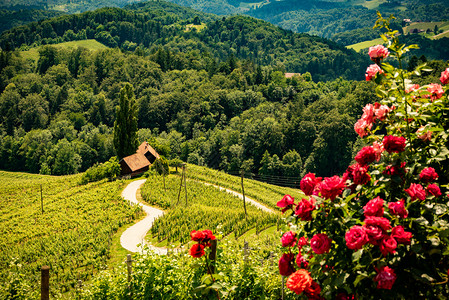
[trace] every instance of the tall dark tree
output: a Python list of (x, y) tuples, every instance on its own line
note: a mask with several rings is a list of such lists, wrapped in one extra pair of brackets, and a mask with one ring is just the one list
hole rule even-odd
[(119, 158), (123, 158), (136, 152), (138, 145), (138, 140), (137, 133), (138, 129), (137, 124), (137, 108), (132, 85), (128, 83), (120, 90), (119, 106), (116, 109), (116, 119), (114, 123), (114, 135), (113, 140), (115, 149)]

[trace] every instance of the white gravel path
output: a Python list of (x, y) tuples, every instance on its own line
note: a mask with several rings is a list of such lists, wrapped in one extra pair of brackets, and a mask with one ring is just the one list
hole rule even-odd
[[(245, 195), (245, 202), (247, 202), (254, 206), (266, 212), (270, 213), (274, 213), (275, 212), (271, 209), (253, 199), (249, 198)], [(223, 190), (233, 195), (238, 197), (243, 200), (243, 195), (235, 191), (222, 187), (212, 184), (204, 182), (200, 182), (202, 183), (209, 186), (212, 186), (219, 189), (223, 191)]]
[(120, 240), (122, 247), (132, 252), (143, 252), (143, 246), (146, 245), (149, 249), (158, 254), (167, 254), (167, 248), (156, 247), (145, 243), (145, 236), (150, 229), (155, 219), (163, 215), (164, 211), (140, 203), (136, 198), (137, 191), (146, 180), (146, 179), (132, 181), (122, 192), (122, 197), (133, 205), (140, 205), (147, 215), (144, 219), (130, 227), (121, 235)]

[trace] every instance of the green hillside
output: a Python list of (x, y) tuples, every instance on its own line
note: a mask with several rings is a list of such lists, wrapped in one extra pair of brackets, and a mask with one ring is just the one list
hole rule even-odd
[[(72, 50), (78, 48), (83, 48), (94, 51), (99, 50), (107, 49), (108, 47), (93, 39), (84, 40), (65, 42), (53, 45), (60, 50)], [(36, 48), (32, 48), (28, 50), (19, 52), (24, 59), (30, 59), (36, 61), (39, 59), (39, 49), (42, 49), (42, 47), (38, 47)]]

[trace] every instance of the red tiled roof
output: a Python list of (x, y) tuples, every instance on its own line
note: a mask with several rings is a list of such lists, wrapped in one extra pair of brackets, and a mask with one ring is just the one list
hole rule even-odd
[(139, 170), (148, 166), (151, 165), (151, 164), (145, 156), (145, 155), (141, 153), (137, 153), (123, 158), (123, 161), (125, 161), (127, 165), (128, 165), (132, 172)]

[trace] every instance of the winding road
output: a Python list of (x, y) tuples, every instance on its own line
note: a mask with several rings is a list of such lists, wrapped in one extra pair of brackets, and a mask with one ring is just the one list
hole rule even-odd
[[(167, 248), (157, 247), (150, 244), (146, 244), (145, 239), (146, 234), (150, 230), (152, 225), (155, 220), (163, 215), (165, 212), (159, 209), (142, 204), (137, 200), (136, 195), (139, 188), (145, 183), (146, 179), (142, 179), (131, 182), (123, 191), (121, 195), (124, 199), (129, 201), (131, 205), (140, 205), (147, 215), (144, 219), (135, 224), (124, 231), (120, 238), (121, 246), (131, 252), (135, 252), (144, 253), (144, 246), (147, 246), (149, 250), (161, 255), (167, 254)], [(268, 213), (274, 213), (273, 210), (252, 199), (245, 196), (245, 201)], [(200, 182), (206, 185), (212, 186), (226, 192), (243, 199), (243, 195), (232, 190), (204, 182)]]

